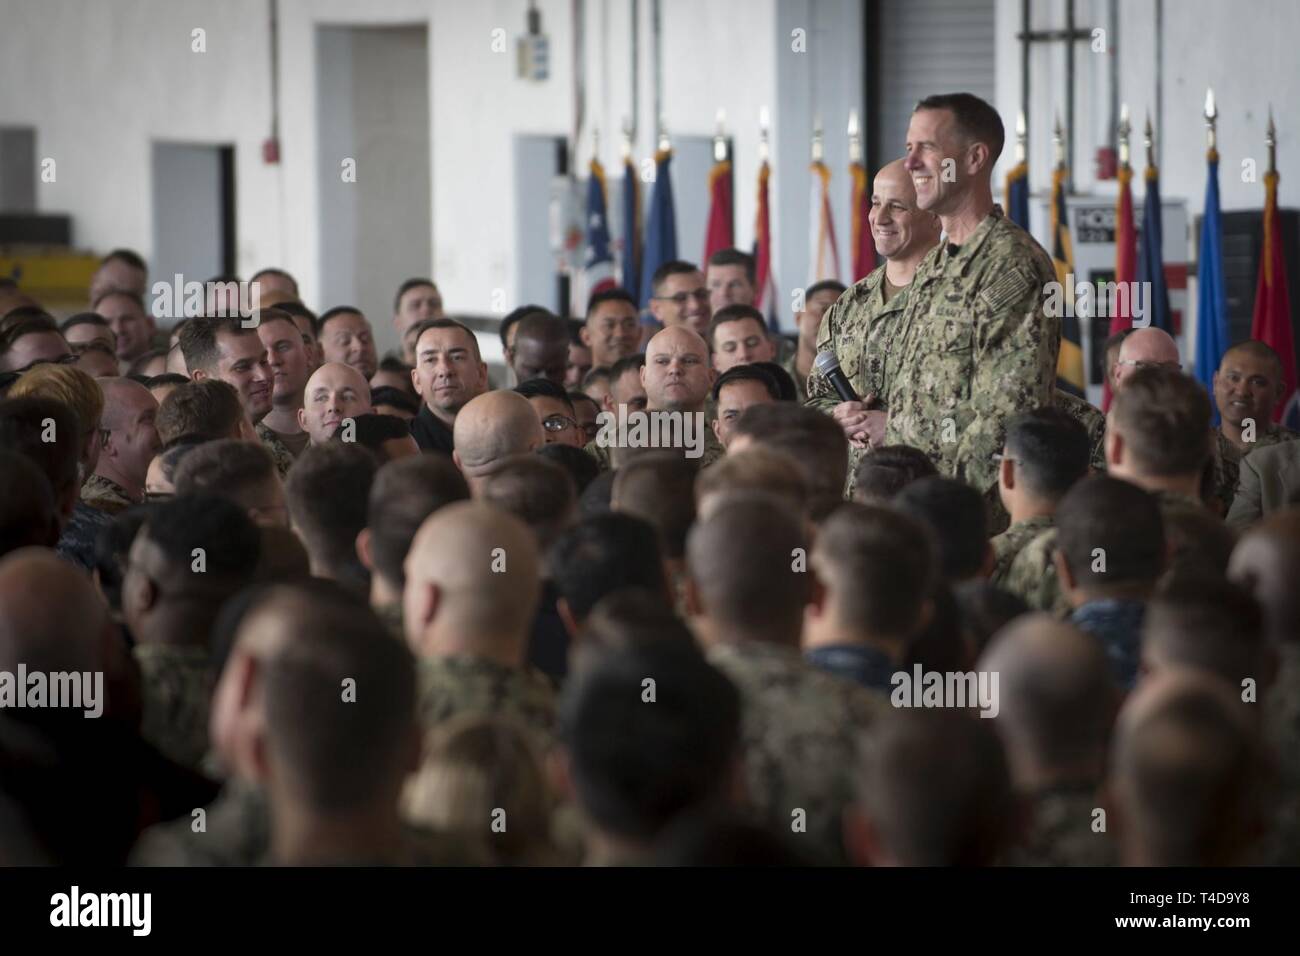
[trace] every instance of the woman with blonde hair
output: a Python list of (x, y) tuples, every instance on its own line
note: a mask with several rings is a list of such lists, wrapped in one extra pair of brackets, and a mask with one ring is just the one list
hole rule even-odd
[(404, 801), (407, 819), (441, 832), (467, 837), (486, 847), (500, 865), (549, 865), (561, 862), (549, 835), (554, 804), (534, 735), (526, 727), (503, 717), (471, 714), (455, 718), (436, 728), (428, 738), (421, 767), (408, 783)]

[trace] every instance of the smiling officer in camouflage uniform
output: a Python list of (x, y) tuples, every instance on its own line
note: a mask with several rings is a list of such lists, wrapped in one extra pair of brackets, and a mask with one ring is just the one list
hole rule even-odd
[(939, 218), (917, 208), (914, 187), (900, 159), (885, 166), (875, 177), (869, 221), (876, 250), (888, 260), (846, 291), (824, 315), (817, 338), (816, 351), (835, 351), (843, 372), (864, 402), (842, 402), (823, 375), (814, 370), (808, 379), (808, 405), (834, 415), (851, 441), (848, 497), (851, 493), (857, 465), (866, 449), (869, 427), (882, 428), (884, 416), (879, 399), (885, 394), (885, 362), (900, 336), (909, 287), (916, 269), (939, 239)]
[(1049, 291), (1056, 278), (1049, 255), (1021, 228), (1006, 218), (991, 198), (991, 171), (1004, 145), (1004, 129), (995, 109), (971, 94), (953, 94), (925, 98), (912, 115), (904, 164), (912, 176), (919, 208), (940, 215), (945, 241), (923, 260), (910, 286), (900, 332), (885, 363), (887, 422), (884, 442), (912, 445), (928, 453), (942, 474), (963, 479), (987, 495), (997, 481), (995, 454), (1001, 450), (1005, 423), (1012, 414), (1052, 403), (1062, 322), (1045, 308)]

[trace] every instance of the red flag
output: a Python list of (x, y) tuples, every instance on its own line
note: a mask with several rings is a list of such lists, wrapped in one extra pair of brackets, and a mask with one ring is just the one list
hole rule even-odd
[(1297, 378), (1289, 296), (1283, 259), (1282, 238), (1278, 220), (1277, 195), (1278, 175), (1275, 170), (1265, 174), (1266, 198), (1264, 213), (1264, 239), (1252, 321), (1251, 338), (1268, 344), (1281, 358), (1284, 386), (1283, 400), (1274, 409), (1273, 421), (1280, 421), (1286, 403), (1297, 388)]
[(851, 214), (852, 270), (851, 283), (860, 280), (871, 272), (875, 267), (875, 251), (870, 230), (869, 219), (871, 200), (866, 171), (861, 162), (850, 163), (850, 174), (852, 186), (851, 201)]
[(724, 160), (714, 164), (709, 176), (710, 209), (707, 225), (704, 254), (701, 261), (706, 264), (715, 252), (733, 247), (733, 213), (731, 167), (730, 161)]
[(770, 290), (774, 299), (775, 291), (771, 273), (771, 238), (769, 218), (768, 189), (770, 170), (769, 164), (765, 161), (761, 164), (758, 179), (758, 189), (755, 231), (755, 277), (757, 292), (756, 308), (766, 313), (774, 311), (775, 303), (768, 295)]
[[(1110, 319), (1109, 334), (1113, 335), (1132, 326), (1132, 311), (1129, 293), (1136, 279), (1137, 263), (1137, 240), (1133, 212), (1131, 188), (1132, 168), (1126, 163), (1118, 169), (1119, 192), (1117, 206), (1116, 233), (1116, 264), (1114, 282), (1120, 291), (1110, 302), (1116, 307)], [(1109, 369), (1104, 374), (1102, 409), (1108, 410), (1112, 399)]]

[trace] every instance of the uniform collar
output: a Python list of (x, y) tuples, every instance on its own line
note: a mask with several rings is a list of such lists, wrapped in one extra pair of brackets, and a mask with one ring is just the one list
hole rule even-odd
[(947, 276), (955, 276), (964, 275), (972, 262), (976, 259), (981, 248), (988, 240), (994, 230), (1005, 217), (1000, 205), (995, 203), (992, 209), (969, 239), (959, 247), (956, 253), (949, 253), (950, 244), (945, 235), (931, 255), (935, 257), (931, 262), (935, 273)]

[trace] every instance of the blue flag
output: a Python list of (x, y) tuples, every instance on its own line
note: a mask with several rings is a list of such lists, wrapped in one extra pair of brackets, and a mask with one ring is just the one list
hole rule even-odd
[(1143, 219), (1139, 240), (1137, 282), (1149, 284), (1150, 293), (1147, 299), (1147, 316), (1151, 327), (1160, 329), (1174, 336), (1172, 317), (1162, 259), (1162, 221), (1158, 174), (1153, 167), (1148, 167), (1146, 174), (1146, 188)]
[(629, 155), (624, 162), (624, 178), (622, 194), (622, 227), (623, 235), (622, 258), (622, 286), (629, 290), (635, 291), (639, 288), (641, 255), (641, 214), (640, 183), (635, 165)]
[[(1211, 150), (1208, 156), (1208, 175), (1197, 268), (1198, 288), (1198, 318), (1194, 375), (1212, 395), (1212, 380), (1228, 343), (1226, 292), (1222, 250), (1222, 230), (1218, 182), (1218, 151)], [(1219, 414), (1212, 400), (1212, 424), (1218, 424)]]
[(677, 258), (676, 225), (670, 172), (671, 150), (664, 150), (656, 154), (656, 175), (643, 254), (642, 277), (640, 288), (640, 304), (643, 309), (647, 308), (652, 295), (652, 277), (661, 265)]
[(590, 165), (587, 202), (587, 227), (584, 272), (587, 300), (594, 294), (615, 287), (614, 266), (606, 210), (605, 179), (602, 165), (594, 158)]
[(1009, 219), (1028, 232), (1029, 226), (1029, 184), (1027, 164), (1023, 162), (1018, 164), (1007, 174), (1005, 188), (1006, 213)]

